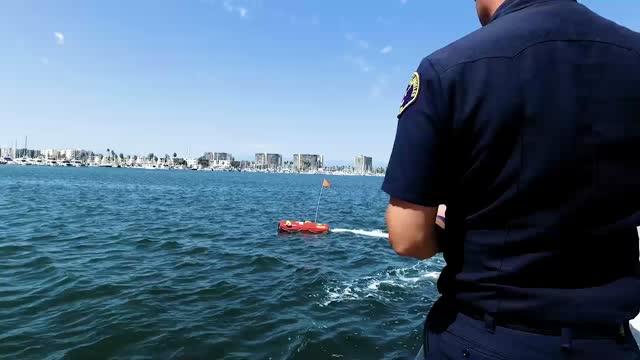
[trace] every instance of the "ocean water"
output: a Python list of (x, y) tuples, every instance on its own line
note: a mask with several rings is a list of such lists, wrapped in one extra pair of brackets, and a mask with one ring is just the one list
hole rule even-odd
[(277, 235), (276, 220), (313, 218), (322, 176), (82, 168), (55, 168), (0, 166), (0, 359), (411, 359), (419, 350), (423, 317), (437, 297), (436, 281), (443, 264), (442, 258), (420, 262), (397, 257), (388, 245), (383, 216), (388, 196), (380, 191), (381, 177), (330, 177), (333, 187), (322, 195), (319, 220), (330, 223), (335, 231), (325, 236)]

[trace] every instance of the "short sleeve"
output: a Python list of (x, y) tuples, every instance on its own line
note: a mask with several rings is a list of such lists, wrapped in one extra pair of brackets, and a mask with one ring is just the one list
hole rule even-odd
[[(446, 112), (448, 108), (442, 87), (440, 77), (429, 60), (425, 58), (412, 77), (400, 109), (395, 141), (382, 188), (387, 193), (392, 197), (418, 205), (434, 207), (445, 202), (449, 175), (447, 159), (451, 125), (449, 118)], [(415, 85), (420, 84), (416, 94)]]

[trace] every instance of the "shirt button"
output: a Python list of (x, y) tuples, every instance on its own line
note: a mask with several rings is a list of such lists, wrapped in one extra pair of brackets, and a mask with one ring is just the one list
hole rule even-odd
[(469, 351), (465, 349), (462, 354), (463, 354), (463, 357), (466, 358), (470, 358), (470, 353)]

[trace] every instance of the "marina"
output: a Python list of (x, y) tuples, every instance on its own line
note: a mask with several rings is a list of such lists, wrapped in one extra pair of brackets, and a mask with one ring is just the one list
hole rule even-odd
[(236, 161), (231, 154), (206, 152), (203, 156), (196, 158), (179, 158), (175, 152), (173, 156), (166, 155), (159, 157), (151, 153), (147, 155), (116, 155), (114, 151), (109, 149), (106, 155), (78, 149), (58, 150), (53, 149), (39, 150), (28, 149), (25, 138), (25, 147), (21, 149), (13, 148), (2, 148), (0, 152), (0, 165), (62, 167), (71, 167), (80, 168), (87, 167), (153, 170), (211, 171), (234, 172), (295, 174), (316, 174), (340, 176), (384, 176), (385, 168), (380, 166), (374, 169), (371, 157), (360, 155), (356, 156), (354, 165), (340, 165), (328, 166), (324, 164), (324, 157), (320, 155), (304, 154), (293, 154), (293, 161), (283, 161), (280, 154), (257, 153), (254, 161), (246, 160)]

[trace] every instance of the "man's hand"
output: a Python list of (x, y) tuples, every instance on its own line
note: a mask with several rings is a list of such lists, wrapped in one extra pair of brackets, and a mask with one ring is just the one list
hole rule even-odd
[[(419, 259), (428, 259), (435, 255), (438, 251), (435, 229), (437, 215), (445, 216), (446, 208), (444, 205), (439, 208), (431, 207), (426, 207), (391, 198), (387, 211), (386, 217), (389, 234), (389, 241), (394, 250), (401, 256), (413, 257)], [(440, 226), (444, 228), (443, 222)]]

